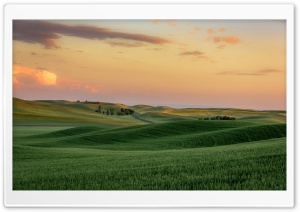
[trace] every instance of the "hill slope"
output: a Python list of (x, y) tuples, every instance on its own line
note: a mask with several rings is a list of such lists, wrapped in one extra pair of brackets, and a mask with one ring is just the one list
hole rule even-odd
[(186, 148), (209, 147), (249, 142), (277, 138), (286, 137), (286, 124), (255, 125), (251, 123), (236, 121), (184, 121), (167, 123), (160, 124), (125, 127), (114, 129), (105, 129), (93, 127), (82, 127), (69, 129), (27, 137), (30, 142), (27, 142), (27, 145), (39, 147), (52, 147), (69, 148), (73, 147), (106, 149), (117, 150), (152, 150), (173, 149)]
[(118, 115), (109, 116), (95, 112), (99, 105), (104, 109), (113, 109), (118, 112), (121, 108), (130, 108), (134, 110), (136, 115), (140, 117), (142, 120), (146, 120), (150, 123), (160, 123), (187, 120), (195, 120), (199, 118), (210, 117), (221, 115), (233, 116), (240, 120), (256, 123), (285, 123), (286, 119), (286, 111), (262, 111), (238, 109), (190, 108), (175, 109), (170, 107), (162, 106), (155, 107), (146, 105), (128, 106), (123, 104), (100, 102), (98, 104), (79, 102), (57, 101), (47, 100), (49, 101), (28, 101), (15, 98), (13, 100), (13, 117), (14, 125), (60, 125), (79, 126), (92, 124), (107, 128), (114, 127), (148, 124), (131, 116), (116, 116)]

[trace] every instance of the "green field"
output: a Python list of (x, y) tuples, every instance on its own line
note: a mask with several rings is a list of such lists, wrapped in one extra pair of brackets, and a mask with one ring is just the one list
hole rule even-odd
[[(94, 104), (77, 102), (57, 101), (27, 101), (14, 98), (13, 103), (13, 190), (20, 190), (286, 190), (286, 111), (262, 111), (235, 109), (206, 109), (196, 108), (176, 109), (168, 107), (154, 107), (145, 105), (127, 106), (122, 104), (104, 103)], [(94, 112), (99, 104), (104, 108), (112, 108), (116, 110), (123, 108), (132, 108), (138, 118), (130, 115), (126, 116), (106, 115)], [(236, 120), (227, 121), (223, 120), (200, 120), (206, 117), (217, 115), (235, 116)]]

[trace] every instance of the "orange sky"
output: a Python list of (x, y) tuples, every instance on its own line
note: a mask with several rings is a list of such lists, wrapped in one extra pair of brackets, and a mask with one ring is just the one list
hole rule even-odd
[(38, 99), (49, 99), (80, 100), (116, 102), (132, 105), (138, 104), (165, 105), (176, 107), (203, 107), (263, 109), (286, 109), (286, 35), (285, 22), (279, 20), (261, 21), (175, 20), (136, 20), (48, 21), (23, 21), (14, 21), (13, 36), (13, 92), (14, 97), (33, 100)]

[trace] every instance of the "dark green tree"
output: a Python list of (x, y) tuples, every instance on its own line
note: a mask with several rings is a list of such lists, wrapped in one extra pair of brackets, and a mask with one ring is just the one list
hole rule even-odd
[(110, 114), (113, 115), (114, 115), (114, 109), (110, 109)]

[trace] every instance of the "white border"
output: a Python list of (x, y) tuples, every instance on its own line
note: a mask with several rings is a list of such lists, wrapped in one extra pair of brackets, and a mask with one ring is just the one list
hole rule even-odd
[[(134, 4), (61, 4), (7, 4), (4, 9), (4, 71), (4, 112), (4, 160), (4, 204), (8, 207), (58, 206), (63, 207), (93, 207), (97, 206), (108, 207), (141, 207), (145, 206), (158, 207), (200, 207), (230, 207), (234, 206), (271, 207), (292, 207), (294, 203), (294, 7), (290, 4), (249, 4), (238, 5), (214, 4), (216, 5), (202, 4)], [(12, 23), (13, 19), (213, 19), (251, 19), (283, 19), (287, 20), (287, 134), (287, 191), (281, 191), (12, 191), (12, 184)]]

